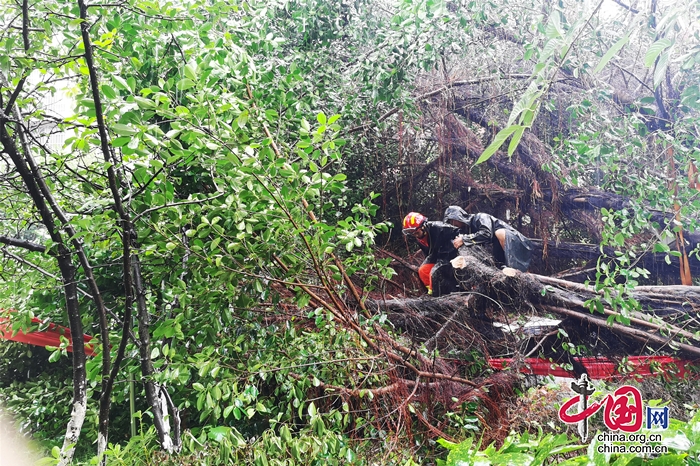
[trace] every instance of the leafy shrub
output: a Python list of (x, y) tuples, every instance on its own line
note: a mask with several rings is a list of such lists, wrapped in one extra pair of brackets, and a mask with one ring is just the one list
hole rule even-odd
[[(599, 451), (598, 431), (592, 438), (591, 442), (588, 446), (579, 444), (578, 439), (562, 434), (555, 436), (548, 434), (531, 437), (528, 433), (522, 434), (511, 434), (498, 449), (493, 443), (481, 451), (479, 442), (475, 443), (473, 438), (469, 438), (458, 444), (452, 443), (441, 439), (439, 443), (450, 450), (446, 460), (438, 460), (438, 466), (456, 466), (502, 464), (520, 464), (532, 466), (547, 464), (578, 465), (609, 465), (621, 466), (642, 464), (669, 465), (700, 465), (700, 412), (696, 412), (688, 423), (671, 418), (669, 428), (661, 431), (657, 430), (652, 432), (661, 434), (662, 438), (658, 445), (666, 447), (667, 452), (652, 458), (642, 458), (639, 453), (624, 453), (612, 454)], [(586, 453), (575, 457), (569, 454), (586, 448)], [(640, 433), (650, 433), (645, 428)]]

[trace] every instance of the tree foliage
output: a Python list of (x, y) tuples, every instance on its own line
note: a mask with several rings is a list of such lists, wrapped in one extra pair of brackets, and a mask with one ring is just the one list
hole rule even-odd
[[(637, 267), (640, 256), (653, 250), (665, 264), (684, 264), (696, 244), (698, 83), (697, 3), (656, 4), (649, 10), (575, 2), (374, 1), (123, 1), (107, 4), (63, 0), (3, 2), (0, 38), (1, 240), (3, 247), (0, 304), (25, 319), (31, 316), (70, 325), (72, 335), (99, 334), (102, 357), (73, 356), (73, 419), (84, 403), (100, 456), (116, 461), (126, 453), (118, 445), (107, 446), (111, 412), (128, 409), (128, 379), (137, 381), (137, 408), (152, 415), (155, 434), (145, 414), (140, 442), (156, 441), (171, 451), (211, 444), (226, 461), (270, 458), (302, 464), (357, 461), (351, 438), (396, 439), (396, 450), (414, 448), (399, 441), (416, 435), (418, 446), (434, 433), (442, 411), (450, 411), (448, 389), (439, 401), (397, 402), (422, 386), (440, 381), (463, 385), (453, 392), (489, 403), (471, 391), (492, 381), (480, 372), (473, 383), (431, 367), (430, 356), (391, 333), (384, 314), (372, 314), (363, 303), (386, 295), (395, 272), (375, 245), (396, 238), (389, 227), (410, 209), (439, 216), (446, 205), (457, 203), (498, 214), (545, 243), (538, 267), (549, 272), (586, 263), (547, 258), (547, 243), (559, 239), (605, 245), (615, 252), (592, 259), (588, 278), (607, 293), (604, 305), (635, 307), (621, 298), (642, 279), (670, 282), (669, 275)], [(112, 442), (126, 441), (128, 418), (112, 415)], [(70, 462), (76, 436), (61, 449), (60, 461)], [(458, 434), (463, 427), (449, 422), (440, 428)]]

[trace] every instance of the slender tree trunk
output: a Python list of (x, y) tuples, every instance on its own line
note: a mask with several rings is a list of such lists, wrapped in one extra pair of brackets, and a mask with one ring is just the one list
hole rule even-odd
[[(62, 279), (71, 335), (74, 344), (73, 359), (73, 391), (72, 410), (59, 460), (59, 466), (71, 464), (76, 444), (79, 438), (86, 413), (87, 403), (85, 352), (82, 343), (84, 335), (78, 301), (78, 290), (76, 282), (76, 268), (72, 261), (71, 253), (65, 243), (53, 213), (47, 202), (45, 190), (42, 190), (41, 177), (32, 161), (32, 157), (25, 139), (22, 125), (21, 114), (17, 111), (12, 111), (16, 120), (14, 131), (19, 140), (24, 153), (23, 157), (15, 141), (10, 135), (7, 126), (10, 121), (5, 114), (0, 115), (0, 143), (2, 143), (4, 152), (8, 154), (27, 189), (30, 196), (52, 240), (56, 244), (58, 264)], [(5, 76), (0, 76), (0, 81), (6, 84)]]
[[(151, 358), (150, 333), (150, 321), (142, 277), (140, 262), (135, 254), (132, 258), (132, 266), (136, 296), (136, 301), (138, 324), (138, 332), (141, 345), (139, 349), (141, 370), (146, 390), (147, 399), (152, 411), (155, 425), (161, 445), (167, 452), (172, 453), (180, 448), (179, 438), (175, 444), (171, 435), (169, 421), (165, 417), (167, 409), (167, 402), (161, 392), (164, 388), (160, 386), (153, 378), (155, 371)], [(172, 414), (176, 416), (177, 412)]]
[[(77, 0), (82, 21), (81, 26), (81, 33), (85, 51), (85, 59), (88, 70), (96, 116), (102, 154), (105, 161), (110, 163), (107, 169), (107, 174), (115, 210), (119, 216), (122, 236), (124, 260), (123, 265), (125, 298), (129, 307), (125, 313), (131, 315), (130, 308), (135, 296), (138, 320), (139, 346), (142, 374), (146, 388), (147, 399), (153, 415), (161, 446), (169, 453), (180, 449), (179, 430), (174, 443), (171, 436), (169, 422), (165, 415), (167, 411), (167, 398), (162, 392), (166, 389), (160, 386), (152, 379), (155, 373), (150, 354), (150, 325), (140, 262), (136, 252), (137, 238), (132, 219), (121, 201), (121, 181), (117, 175), (115, 168), (116, 161), (112, 156), (109, 145), (109, 138), (104, 118), (99, 90), (99, 81), (93, 54), (87, 15), (87, 6), (84, 0)], [(108, 417), (110, 400), (113, 384), (123, 357), (124, 337), (112, 373), (108, 374), (108, 366), (103, 368), (103, 390), (100, 413), (100, 440), (98, 444), (98, 455), (102, 455), (107, 442), (109, 421)], [(124, 330), (129, 326), (130, 318), (125, 324)], [(179, 419), (175, 419), (175, 424), (179, 426)], [(177, 418), (176, 410), (171, 416)]]
[(71, 262), (69, 253), (67, 250), (59, 256), (59, 267), (63, 276), (66, 299), (73, 347), (72, 359), (73, 365), (73, 398), (71, 414), (59, 460), (59, 466), (71, 464), (76, 445), (79, 438), (86, 414), (87, 406), (86, 373), (85, 361), (86, 357), (83, 343), (83, 333), (78, 304), (77, 288), (75, 280), (75, 268)]

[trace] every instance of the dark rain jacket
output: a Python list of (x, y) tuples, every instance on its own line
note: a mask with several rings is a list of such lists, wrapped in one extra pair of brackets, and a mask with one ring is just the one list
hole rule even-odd
[[(514, 228), (502, 220), (485, 213), (469, 214), (458, 206), (450, 206), (445, 210), (444, 221), (455, 220), (465, 224), (458, 230), (465, 245), (470, 246), (475, 245), (492, 244), (494, 257), (498, 265), (504, 265), (526, 272), (531, 261), (532, 249), (532, 243)], [(496, 230), (506, 229), (505, 251), (495, 235)]]
[(427, 245), (418, 241), (419, 246), (426, 256), (424, 263), (435, 263), (444, 261), (448, 261), (458, 256), (458, 251), (451, 242), (459, 233), (459, 229), (449, 224), (438, 221), (429, 221), (425, 223), (425, 228), (428, 235), (427, 240)]

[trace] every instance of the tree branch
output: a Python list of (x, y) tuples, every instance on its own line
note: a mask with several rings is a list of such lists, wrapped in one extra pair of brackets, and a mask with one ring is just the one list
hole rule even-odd
[[(415, 98), (415, 101), (418, 102), (442, 93), (455, 87), (470, 85), (480, 84), (491, 81), (502, 79), (527, 79), (532, 75), (520, 74), (514, 74), (512, 75), (504, 76), (496, 75), (488, 76), (467, 80), (460, 80), (451, 82), (439, 88), (421, 95)], [(362, 124), (354, 127), (347, 130), (347, 133), (350, 134), (366, 128), (371, 124), (375, 124), (385, 120), (400, 110), (401, 106), (396, 106), (379, 117), (375, 122)]]
[[(23, 44), (25, 53), (29, 50), (30, 46), (29, 39), (29, 23), (28, 4), (28, 0), (23, 0), (22, 7), (22, 32)], [(27, 78), (26, 74), (23, 74), (11, 96), (6, 106), (5, 111), (6, 115), (10, 113), (18, 96), (22, 89)]]
[(629, 11), (634, 14), (638, 14), (640, 12), (639, 11), (626, 4), (625, 4), (620, 0), (611, 0), (619, 6)]
[[(38, 271), (44, 275), (57, 281), (57, 282), (61, 282), (61, 278), (47, 271), (35, 264), (7, 250), (7, 248), (3, 246), (0, 250), (5, 256), (10, 258), (20, 263), (28, 266)], [(78, 290), (81, 292), (83, 290)]]
[(18, 239), (0, 235), (0, 242), (7, 245), (17, 247), (31, 251), (35, 252), (46, 253), (47, 249), (45, 246), (25, 240)]

